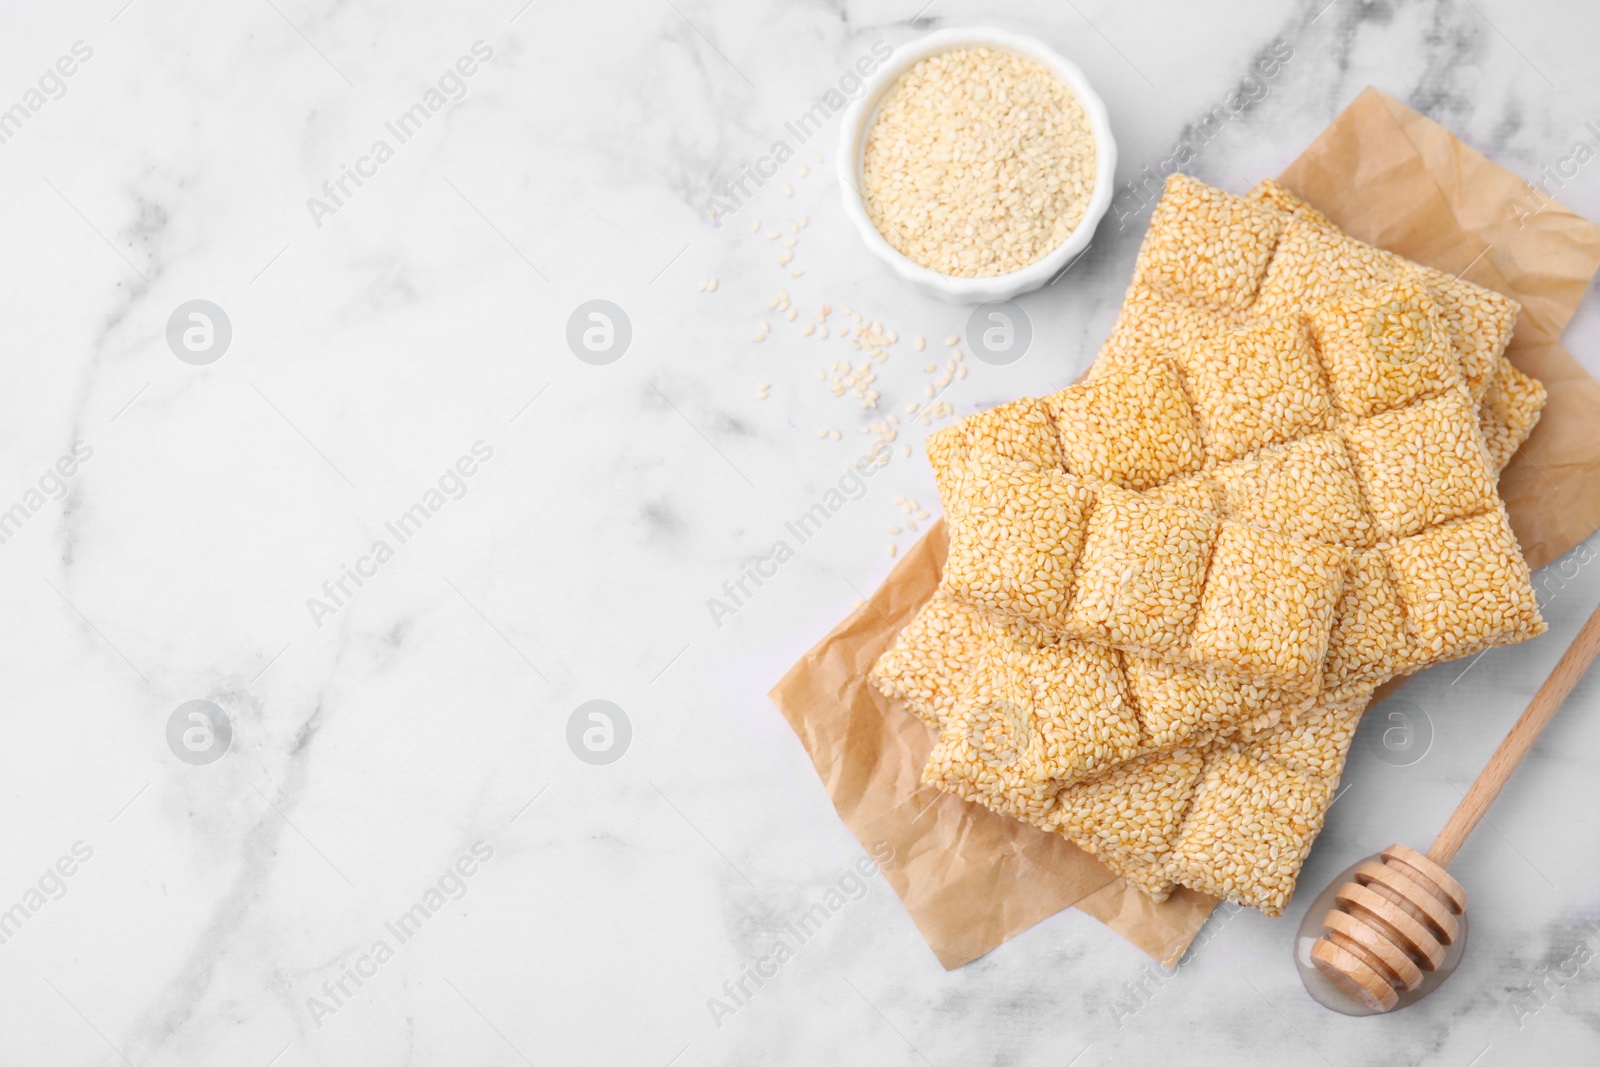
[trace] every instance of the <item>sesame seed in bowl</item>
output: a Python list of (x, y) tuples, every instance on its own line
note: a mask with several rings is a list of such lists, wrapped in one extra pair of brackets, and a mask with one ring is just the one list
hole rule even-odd
[(1104, 107), (1078, 69), (1038, 41), (995, 30), (960, 29), (933, 34), (898, 50), (881, 68), (845, 120), (841, 155), (857, 179), (842, 188), (846, 209), (871, 251), (914, 287), (960, 304), (1004, 300), (1042, 286), (1087, 245), (1110, 202), (1116, 152)]

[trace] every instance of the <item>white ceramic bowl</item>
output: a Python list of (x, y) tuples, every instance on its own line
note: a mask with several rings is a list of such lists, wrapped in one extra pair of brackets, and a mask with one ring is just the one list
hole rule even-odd
[[(842, 125), (839, 158), (848, 181), (840, 185), (846, 214), (855, 225), (868, 249), (908, 284), (922, 292), (953, 303), (968, 304), (1004, 301), (1041, 287), (1087, 247), (1098, 224), (1111, 204), (1116, 159), (1116, 147), (1105, 106), (1080, 69), (1037, 39), (994, 29), (973, 27), (941, 30), (896, 49), (869, 79), (861, 96), (848, 108)], [(1090, 201), (1078, 226), (1064, 242), (1037, 261), (1017, 271), (983, 278), (952, 277), (922, 266), (895, 250), (875, 227), (868, 216), (861, 194), (864, 144), (884, 95), (901, 73), (928, 56), (960, 48), (981, 46), (1000, 49), (1031, 58), (1043, 64), (1073, 91), (1088, 118), (1096, 144), (1096, 174)]]

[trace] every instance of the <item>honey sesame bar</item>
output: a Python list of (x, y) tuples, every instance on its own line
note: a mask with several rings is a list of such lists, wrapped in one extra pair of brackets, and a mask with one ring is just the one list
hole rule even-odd
[[(1370, 683), (1354, 678), (1344, 701), (1325, 699), (1297, 725), (1281, 725), (1247, 747), (1232, 739), (1219, 740), (1203, 753), (1204, 767), (1178, 836), (1170, 833), (1175, 813), (1168, 808), (1125, 815), (1120, 832), (1143, 831), (1145, 852), (1132, 857), (1108, 847), (1105, 832), (1070, 816), (1076, 808), (1096, 802), (1098, 778), (1062, 789), (1055, 813), (1061, 829), (1134, 884), (1162, 900), (1176, 882), (1278, 915), (1286, 903), (1303, 859), (1319, 830)], [(1158, 354), (1176, 339), (1201, 336), (1219, 321), (1234, 322), (1342, 291), (1368, 289), (1412, 271), (1435, 294), (1470, 397), (1481, 400), (1476, 416), (1491, 471), (1498, 472), (1531, 430), (1544, 400), (1543, 386), (1522, 374), (1502, 356), (1516, 307), (1497, 295), (1360, 244), (1340, 234), (1324, 217), (1274, 183), (1265, 182), (1250, 195), (1291, 218), (1268, 260), (1249, 254), (1235, 257), (1222, 274), (1221, 299), (1169, 299), (1174, 288), (1192, 297), (1196, 272), (1171, 258), (1136, 287), (1096, 372), (1103, 373), (1118, 360)], [(1495, 508), (1383, 550), (1357, 551), (1329, 658), (1329, 675), (1346, 677), (1365, 649), (1391, 645), (1408, 627), (1420, 660), (1449, 646), (1464, 652), (1494, 639), (1464, 629), (1451, 597), (1432, 598), (1435, 589), (1490, 588), (1507, 569), (1522, 571), (1503, 509)], [(1368, 459), (1360, 486), (1380, 496), (1398, 468), (1418, 461), (1415, 427), (1398, 418), (1357, 429), (1351, 454)], [(1481, 479), (1459, 480), (1445, 454), (1435, 451), (1423, 482), (1435, 500), (1483, 495)], [(1271, 518), (1294, 512), (1269, 496), (1234, 491), (1231, 510), (1241, 518), (1282, 530)], [(1130, 796), (1167, 781), (1157, 754), (1115, 771)], [(1424, 499), (1377, 509), (1378, 537), (1404, 529), (1431, 505)], [(1346, 374), (1340, 384), (1354, 411), (1371, 402), (1371, 378)], [(1184, 179), (1179, 193), (1220, 203), (1225, 214), (1238, 200)], [(1448, 417), (1462, 440), (1470, 417), (1457, 406), (1430, 414)], [(1259, 473), (1237, 465), (1225, 483), (1256, 483)], [(1237, 280), (1254, 276), (1264, 279), (1254, 301)], [(1530, 635), (1541, 628), (1524, 602), (1518, 610)], [(1252, 513), (1242, 510), (1252, 494), (1265, 505)], [(1376, 458), (1387, 447), (1398, 451), (1387, 465)], [(1216, 257), (1199, 254), (1190, 262), (1209, 265)], [(1292, 528), (1318, 537), (1297, 522)]]
[[(1327, 809), (1335, 795), (1349, 746), (1370, 694), (1321, 703), (1304, 723), (1282, 725), (1254, 739), (1229, 743), (1210, 755), (1168, 856), (1159, 866), (1160, 874), (1188, 887), (1258, 909), (1268, 916), (1281, 915), (1293, 891), (1299, 870), (1323, 824)], [(1143, 872), (1141, 878), (1154, 878), (1154, 872)]]
[(1000, 625), (985, 613), (954, 600), (937, 591), (899, 633), (891, 647), (878, 659), (871, 671), (872, 681), (884, 694), (900, 702), (937, 733), (955, 709), (958, 700), (971, 688), (974, 668), (984, 647), (994, 640), (994, 628)]
[(1157, 205), (1119, 316), (1091, 371), (1091, 376), (1112, 368), (1135, 365), (1256, 319), (1303, 309), (1405, 277), (1418, 279), (1434, 295), (1478, 415), (1494, 469), (1502, 468), (1531, 431), (1545, 400), (1544, 388), (1513, 366), (1503, 355), (1519, 308), (1513, 299), (1353, 239), (1289, 191), (1271, 180), (1262, 182), (1246, 197), (1233, 195), (1182, 174), (1174, 174)]
[[(1254, 390), (1258, 403), (1297, 412), (1307, 428), (1333, 426), (1226, 463), (1212, 463), (1204, 447), (1228, 421), (1208, 416), (1198, 401), (1190, 419), (1180, 417), (1189, 396), (1209, 396), (1204, 386), (1190, 387), (1177, 364), (1206, 368), (1197, 358), (1106, 375), (1082, 386), (1072, 401), (1050, 397), (1043, 413), (1022, 401), (1007, 406), (1006, 418), (1029, 428), (1005, 437), (1008, 455), (1061, 460), (1136, 486), (1174, 474), (1170, 495), (1270, 529), (1360, 547), (1339, 610), (1328, 670), (1335, 696), (1363, 695), (1384, 678), (1442, 656), (1534, 634), (1541, 628), (1528, 580), (1478, 445), (1469, 405), (1448, 355), (1417, 342), (1427, 331), (1427, 293), (1403, 283), (1342, 300), (1310, 316), (1311, 366), (1325, 359), (1346, 371), (1343, 390), (1327, 374), (1318, 389), (1314, 375), (1279, 373), (1251, 377), (1276, 382), (1278, 388)], [(1189, 696), (1166, 700), (1166, 705), (1204, 709), (1163, 730), (1158, 714), (1140, 714), (1145, 737), (1136, 760), (1099, 776), (1063, 774), (1057, 808), (1028, 811), (1019, 817), (1059, 830), (1159, 897), (1182, 872), (1117, 855), (1091, 823), (1072, 819), (1079, 790), (1102, 801), (1109, 789), (1144, 796), (1144, 820), (1125, 814), (1123, 826), (1142, 833), (1150, 850), (1173, 849), (1172, 836), (1189, 800), (1166, 776), (1165, 750), (1176, 744), (1201, 745), (1243, 721), (1216, 714), (1229, 706), (1213, 690), (1195, 698), (1201, 681), (1138, 659), (1124, 658), (1125, 691), (1139, 711), (1163, 706), (1150, 698), (1152, 673), (1190, 686)], [(1365, 334), (1352, 337), (1342, 324), (1385, 308), (1402, 328), (1377, 332), (1384, 345), (1409, 355), (1393, 381), (1362, 374), (1361, 347), (1378, 348)], [(954, 515), (963, 507), (953, 486), (962, 449), (983, 448), (993, 417), (965, 428), (965, 446), (942, 439), (930, 448)], [(1258, 324), (1232, 332), (1233, 341), (1260, 360), (1281, 365), (1295, 331)], [(1300, 860), (1282, 846), (1291, 830), (1313, 837), (1321, 822), (1289, 819), (1278, 825), (1279, 851), (1297, 872)], [(1262, 424), (1251, 438), (1230, 435), (1223, 455), (1245, 450), (1237, 441), (1278, 440), (1284, 431)], [(1250, 361), (1225, 355), (1207, 357), (1230, 374), (1245, 373)], [(1233, 888), (1241, 901), (1271, 900), (1270, 885)], [(1134, 419), (1136, 410), (1176, 413), (1170, 421)], [(1317, 808), (1320, 786), (1296, 786)], [(1042, 429), (1054, 422), (1059, 441), (1049, 444)], [(1252, 765), (1231, 758), (1224, 765), (1239, 771)], [(1173, 423), (1198, 427), (1192, 435), (1172, 428)], [(1479, 589), (1496, 589), (1499, 599), (1481, 597)], [(1262, 336), (1274, 336), (1274, 343), (1255, 349)], [(1294, 403), (1278, 403), (1285, 391), (1294, 393)], [(1224, 757), (1206, 756), (1208, 767)]]
[(958, 511), (949, 518), (950, 543), (941, 586), (950, 596), (973, 606), (1031, 622), (1053, 633), (1160, 660), (1212, 668), (1230, 676), (1312, 696), (1320, 689), (1324, 657), (1350, 554), (1346, 549), (1265, 531), (1224, 518), (1028, 463), (987, 459), (962, 464)]
[(1026, 820), (1044, 828), (1052, 826), (1101, 860), (1109, 869), (1160, 902), (1179, 884), (1276, 915), (1281, 913), (1338, 786), (1350, 740), (1371, 693), (1365, 692), (1333, 701), (1320, 701), (1300, 722), (1280, 724), (1252, 734), (1217, 738), (1200, 748), (1146, 755), (1102, 774), (1062, 788), (1045, 816)]
[[(1253, 322), (1153, 362), (1107, 372), (1048, 398), (1068, 471), (1137, 490), (1183, 478), (1185, 493), (1216, 500), (1219, 515), (1276, 533), (1347, 547), (1354, 553), (1323, 682), (1333, 698), (1425, 665), (1543, 632), (1528, 576), (1501, 504), (1471, 398), (1429, 288), (1408, 277), (1324, 303), (1302, 316)], [(1448, 528), (1462, 525), (1483, 536), (1481, 560), (1453, 554), (1465, 567), (1454, 574), (1427, 566), (1428, 550), (1460, 540)], [(1421, 624), (1430, 611), (1461, 616), (1453, 629)], [(1483, 581), (1491, 582), (1493, 604), (1478, 593)]]
[[(961, 495), (944, 491), (971, 449), (1098, 478), (1156, 501), (1204, 511), (1269, 532), (1347, 547), (1352, 555), (1323, 674), (1324, 695), (1304, 714), (1249, 714), (1283, 695), (1269, 687), (1243, 712), (1245, 686), (1176, 664), (1118, 653), (1117, 734), (1123, 744), (1130, 705), (1141, 736), (1132, 759), (1116, 761), (1116, 746), (1101, 745), (1090, 759), (1040, 764), (1041, 701), (1046, 664), (1068, 654), (1012, 617), (1003, 669), (995, 670), (997, 643), (976, 635), (940, 678), (939, 656), (897, 645), (873, 674), (884, 691), (916, 700), (918, 683), (942, 703), (924, 719), (945, 724), (940, 747), (975, 739), (984, 776), (949, 760), (942, 767), (970, 798), (1068, 836), (1157, 900), (1179, 882), (1275, 914), (1281, 912), (1333, 794), (1354, 725), (1374, 686), (1391, 674), (1539, 632), (1543, 625), (1492, 479), (1535, 423), (1545, 395), (1502, 356), (1517, 306), (1505, 298), (1352, 241), (1286, 191), (1265, 183), (1247, 200), (1180, 178), (1158, 209), (1119, 323), (1090, 378), (1112, 377), (1100, 395), (1021, 401), (976, 417), (928, 442), (953, 532), (961, 520)], [(1146, 432), (1145, 412), (1181, 409), (1188, 402), (1192, 424)], [(1000, 618), (940, 594), (934, 598), (945, 617)], [(1015, 801), (1040, 772), (1059, 773), (1056, 792)], [(1086, 692), (1102, 692), (1110, 675), (1100, 669)], [(937, 645), (943, 635), (925, 624), (921, 636)]]
[[(1426, 291), (1412, 280), (1338, 300), (1305, 318), (1253, 324), (1163, 362), (1106, 374), (1042, 400), (1021, 400), (973, 417), (930, 438), (929, 449), (949, 518), (952, 544), (943, 588), (959, 600), (1043, 623), (1061, 632), (1117, 643), (1116, 634), (1083, 625), (1096, 606), (1097, 553), (1083, 553), (1084, 507), (1061, 515), (1021, 580), (1016, 566), (1000, 566), (1008, 537), (1039, 538), (1038, 521), (1003, 520), (1007, 480), (989, 474), (966, 480), (967, 465), (990, 456), (1047, 469), (1056, 465), (1157, 497), (1179, 501), (1280, 535), (1310, 539), (1355, 550), (1322, 681), (1349, 690), (1436, 659), (1472, 652), (1483, 644), (1532, 634), (1539, 625), (1526, 578), (1513, 573), (1496, 627), (1463, 628), (1448, 642), (1421, 633), (1408, 647), (1400, 594), (1389, 568), (1410, 565), (1411, 553), (1382, 554), (1394, 539), (1486, 511), (1500, 511), (1502, 521), (1484, 524), (1501, 558), (1516, 555), (1471, 418), (1470, 404)], [(1239, 617), (1217, 612), (1218, 626), (1200, 633), (1203, 640), (1238, 640)], [(1249, 381), (1250, 406), (1234, 403), (1226, 382)], [(1194, 717), (1152, 706), (1152, 718), (1180, 721)], [(1228, 538), (1251, 556), (1251, 538), (1235, 530)], [(984, 516), (966, 514), (973, 494), (985, 498)], [(1050, 516), (1060, 511), (1022, 507), (1020, 511)], [(1276, 654), (1277, 642), (1260, 642), (1263, 654)], [(1280, 412), (1275, 421), (1261, 421), (1261, 410)], [(1168, 744), (1189, 739), (1181, 733), (1167, 735)], [(1449, 582), (1432, 592), (1450, 596)]]

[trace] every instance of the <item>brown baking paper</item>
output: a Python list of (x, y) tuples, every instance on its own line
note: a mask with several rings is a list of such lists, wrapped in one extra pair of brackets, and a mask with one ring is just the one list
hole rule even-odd
[[(1063, 839), (921, 785), (918, 777), (934, 739), (924, 724), (869, 685), (866, 672), (937, 586), (947, 545), (941, 521), (906, 555), (879, 589), (794, 666), (770, 693), (808, 752), (839, 815), (864, 846), (892, 845), (896, 859), (883, 872), (939, 960), (947, 969), (963, 965), (1066, 907), (1077, 905), (1165, 965), (1175, 964), (1215, 905), (1215, 899), (1182, 888), (1159, 906)], [(1524, 304), (1508, 352), (1517, 366), (1545, 383), (1550, 397), (1539, 426), (1502, 475), (1500, 487), (1528, 562), (1535, 568), (1560, 557), (1600, 525), (1600, 387), (1558, 342), (1600, 262), (1600, 228), (1548, 200), (1536, 215), (1512, 205), (1533, 203), (1519, 178), (1462, 144), (1444, 128), (1371, 87), (1360, 95), (1279, 178), (1353, 236), (1508, 294)]]

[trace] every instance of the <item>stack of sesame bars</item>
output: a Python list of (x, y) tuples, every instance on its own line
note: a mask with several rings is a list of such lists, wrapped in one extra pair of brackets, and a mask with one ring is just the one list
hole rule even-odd
[(1519, 306), (1501, 295), (1356, 241), (1285, 189), (1267, 181), (1242, 198), (1175, 174), (1156, 210), (1117, 323), (1086, 379), (1049, 397), (1023, 399), (972, 416), (928, 438), (951, 544), (939, 589), (873, 668), (872, 681), (938, 734), (922, 781), (1069, 839), (1159, 902), (1180, 885), (1280, 915), (1334, 795), (1357, 720), (1377, 687), (1392, 677), (1543, 632), (1529, 574), (1495, 485), (1498, 473), (1538, 421), (1545, 391), (1503, 356)]

